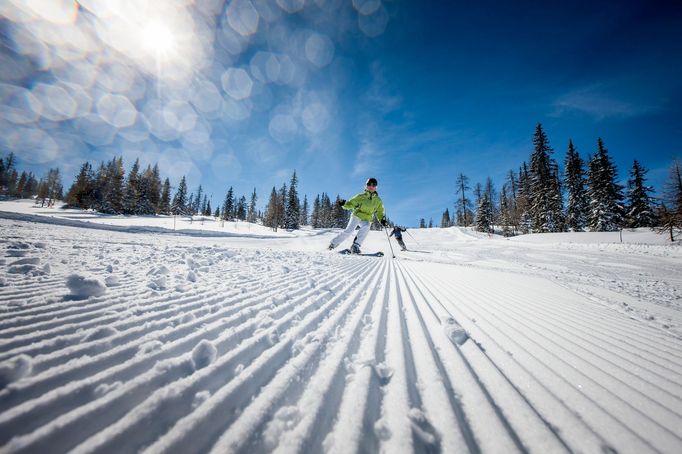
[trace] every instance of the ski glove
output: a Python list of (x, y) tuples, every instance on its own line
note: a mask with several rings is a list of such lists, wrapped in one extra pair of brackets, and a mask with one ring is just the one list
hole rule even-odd
[(336, 203), (338, 204), (336, 205), (343, 206), (346, 202), (346, 200), (344, 199), (339, 199)]
[(385, 218), (382, 218), (380, 222), (383, 227), (386, 227), (387, 226), (387, 222)]

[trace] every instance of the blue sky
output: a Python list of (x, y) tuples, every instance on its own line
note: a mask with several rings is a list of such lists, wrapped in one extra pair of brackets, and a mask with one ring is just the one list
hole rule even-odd
[(137, 157), (144, 164), (157, 162), (174, 185), (185, 174), (192, 190), (201, 182), (212, 197), (212, 204), (221, 203), (229, 186), (247, 197), (255, 186), (263, 209), (272, 186), (280, 187), (296, 169), (300, 182), (299, 193), (312, 197), (322, 192), (347, 198), (359, 191), (369, 176), (376, 177), (390, 219), (414, 227), (422, 217), (437, 224), (445, 207), (453, 211), (455, 175), (465, 173), (474, 185), (490, 176), (498, 188), (509, 171), (528, 159), (534, 126), (541, 121), (561, 164), (570, 137), (584, 158), (596, 149), (597, 137), (603, 137), (624, 181), (634, 158), (650, 169), (649, 182), (660, 190), (673, 156), (682, 155), (682, 8), (669, 2), (572, 2), (565, 5), (545, 5), (553, 2), (423, 2), (364, 0), (256, 0), (177, 2), (137, 1), (134, 9), (86, 0), (76, 10), (65, 2), (26, 5), (18, 0), (4, 3), (0, 28), (0, 148), (17, 153), (21, 166), (42, 174), (50, 165), (62, 167), (67, 188), (82, 161), (100, 162), (122, 154), (128, 168)]

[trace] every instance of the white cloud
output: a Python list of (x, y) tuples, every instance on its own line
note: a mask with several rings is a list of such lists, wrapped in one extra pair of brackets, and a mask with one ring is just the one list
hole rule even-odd
[(567, 93), (559, 97), (553, 104), (554, 110), (551, 115), (559, 117), (567, 113), (580, 112), (593, 117), (597, 120), (602, 120), (606, 118), (627, 118), (650, 114), (660, 109), (659, 105), (640, 103), (629, 99), (625, 96), (611, 93), (609, 88), (602, 85), (591, 85)]

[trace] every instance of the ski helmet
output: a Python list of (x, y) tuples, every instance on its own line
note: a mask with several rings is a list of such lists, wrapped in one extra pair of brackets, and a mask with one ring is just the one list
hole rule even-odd
[(377, 186), (377, 179), (372, 177), (368, 179), (366, 183), (366, 186), (373, 185), (373, 186)]

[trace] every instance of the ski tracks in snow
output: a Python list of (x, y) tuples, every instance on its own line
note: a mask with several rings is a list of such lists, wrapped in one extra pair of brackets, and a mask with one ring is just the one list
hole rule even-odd
[[(59, 226), (60, 241), (7, 240), (0, 289), (0, 356), (3, 385), (0, 395), (0, 452), (252, 452), (679, 452), (682, 448), (682, 351), (679, 340), (544, 279), (446, 264), (287, 251), (235, 249), (205, 243), (178, 245), (141, 234), (142, 242), (126, 242), (122, 233), (92, 258), (72, 253), (78, 231)], [(74, 300), (63, 283), (75, 267), (100, 276), (115, 275), (103, 295)], [(16, 264), (16, 257), (33, 259)]]

